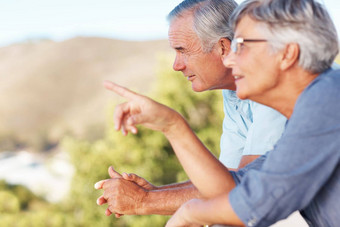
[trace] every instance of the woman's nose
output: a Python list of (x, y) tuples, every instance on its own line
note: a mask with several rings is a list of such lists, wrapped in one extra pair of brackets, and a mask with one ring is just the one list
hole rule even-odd
[(235, 53), (231, 51), (230, 51), (228, 55), (225, 58), (224, 56), (223, 62), (224, 66), (228, 68), (232, 68), (235, 64)]

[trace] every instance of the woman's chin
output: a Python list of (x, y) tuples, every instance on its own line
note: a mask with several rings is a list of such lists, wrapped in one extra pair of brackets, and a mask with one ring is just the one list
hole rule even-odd
[(243, 90), (237, 89), (236, 88), (236, 93), (238, 97), (239, 98), (243, 100), (245, 99), (249, 99), (249, 97), (246, 93), (246, 92), (241, 91)]

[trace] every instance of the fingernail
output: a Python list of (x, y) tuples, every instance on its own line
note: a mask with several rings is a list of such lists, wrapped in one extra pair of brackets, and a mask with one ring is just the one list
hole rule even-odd
[(100, 187), (100, 182), (96, 182), (98, 183), (95, 183), (94, 187), (95, 189), (99, 189)]

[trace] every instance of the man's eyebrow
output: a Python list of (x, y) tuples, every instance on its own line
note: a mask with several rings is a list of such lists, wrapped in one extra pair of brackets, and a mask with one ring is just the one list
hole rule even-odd
[(186, 50), (182, 47), (176, 47), (173, 49), (180, 51)]

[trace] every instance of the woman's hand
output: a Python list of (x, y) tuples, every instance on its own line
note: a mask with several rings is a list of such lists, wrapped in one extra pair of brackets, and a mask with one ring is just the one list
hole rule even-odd
[(123, 135), (127, 135), (129, 131), (135, 135), (138, 131), (136, 125), (140, 124), (145, 126), (145, 127), (165, 133), (171, 129), (171, 127), (175, 125), (177, 120), (182, 118), (181, 115), (172, 109), (153, 100), (145, 96), (136, 93), (126, 88), (109, 81), (105, 81), (104, 85), (107, 89), (112, 91), (128, 100), (127, 102), (120, 104), (115, 108), (114, 115), (115, 130), (122, 130)]

